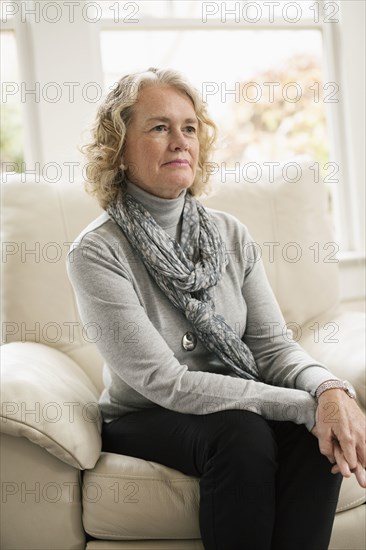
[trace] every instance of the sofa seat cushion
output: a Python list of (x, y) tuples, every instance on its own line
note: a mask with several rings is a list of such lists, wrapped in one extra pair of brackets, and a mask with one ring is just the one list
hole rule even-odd
[(85, 471), (83, 477), (83, 522), (86, 532), (98, 539), (130, 540), (139, 539), (201, 539), (198, 521), (199, 499), (199, 480), (157, 463), (114, 453), (102, 453), (94, 469)]
[[(94, 469), (85, 471), (83, 477), (83, 522), (86, 532), (98, 539), (121, 540), (166, 539), (201, 539), (198, 521), (199, 513), (199, 478), (192, 477), (157, 463), (123, 455), (103, 452)], [(344, 479), (337, 508), (337, 513), (357, 507), (365, 501), (365, 492), (357, 483), (353, 475), (351, 479)]]
[(204, 548), (201, 540), (181, 540), (183, 539), (175, 540), (172, 539), (168, 540), (163, 540), (128, 541), (112, 541), (92, 540), (87, 543), (86, 550), (204, 550)]
[[(168, 540), (163, 540), (128, 541), (112, 541), (92, 540), (87, 543), (86, 550), (204, 550), (204, 548), (201, 540), (181, 540), (183, 539), (175, 540), (172, 539)], [(359, 547), (363, 550), (364, 550), (364, 547)]]

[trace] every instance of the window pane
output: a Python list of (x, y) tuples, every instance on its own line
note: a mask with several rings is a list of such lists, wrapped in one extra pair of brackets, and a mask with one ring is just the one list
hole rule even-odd
[(19, 86), (20, 87), (15, 37), (13, 32), (9, 31), (3, 31), (0, 33), (1, 73), (2, 80), (1, 93), (0, 118), (1, 130), (0, 151), (1, 149), (1, 167), (2, 171), (21, 171), (21, 164), (24, 160), (22, 122), (22, 106), (20, 100)]
[[(210, 114), (218, 124), (220, 140), (215, 161), (228, 168), (236, 163), (286, 161), (297, 155), (310, 155), (317, 162), (320, 175), (328, 158), (328, 143), (323, 96), (322, 53), (322, 43), (321, 32), (314, 30), (283, 31), (279, 30), (243, 31), (135, 31), (131, 33), (104, 31), (101, 36), (102, 54), (106, 88), (110, 86), (124, 74), (146, 69), (151, 66), (176, 68), (186, 74), (189, 79), (201, 92), (203, 99), (208, 103)], [(337, 90), (328, 90), (328, 95), (335, 94)], [(124, 51), (133, 52), (133, 55), (124, 55)]]
[(198, 2), (194, 0), (178, 0), (174, 1), (166, 0), (158, 0), (153, 1), (149, 0), (132, 2), (118, 1), (119, 2), (107, 0), (100, 3), (105, 18), (110, 18), (117, 19), (121, 22), (127, 23), (133, 19), (137, 19), (141, 21), (147, 18), (191, 18), (200, 19), (202, 11), (202, 2)]

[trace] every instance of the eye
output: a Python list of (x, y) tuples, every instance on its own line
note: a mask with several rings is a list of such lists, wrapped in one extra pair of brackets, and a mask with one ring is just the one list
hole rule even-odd
[(167, 129), (167, 126), (162, 124), (160, 125), (155, 126), (152, 130), (160, 133), (165, 129)]
[(195, 134), (197, 131), (197, 129), (193, 126), (188, 126), (185, 128), (188, 133)]

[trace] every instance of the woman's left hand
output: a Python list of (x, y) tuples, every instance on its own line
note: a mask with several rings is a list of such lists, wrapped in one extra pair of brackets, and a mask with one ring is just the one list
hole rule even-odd
[(311, 432), (319, 439), (320, 452), (333, 464), (332, 473), (340, 473), (345, 477), (349, 477), (354, 473), (360, 486), (366, 489), (366, 477), (365, 473), (366, 461), (366, 418), (354, 399), (350, 398), (342, 389), (331, 389), (322, 393), (318, 401), (318, 406), (316, 414), (316, 423)]

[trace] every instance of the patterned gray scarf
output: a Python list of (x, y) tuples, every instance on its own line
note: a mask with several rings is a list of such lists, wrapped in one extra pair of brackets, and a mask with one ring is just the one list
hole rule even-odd
[(139, 254), (146, 268), (160, 288), (175, 306), (182, 311), (195, 328), (197, 335), (209, 351), (213, 352), (241, 378), (258, 380), (260, 376), (253, 356), (249, 348), (236, 334), (221, 315), (215, 313), (213, 301), (208, 290), (217, 284), (225, 270), (227, 262), (225, 245), (222, 240), (215, 222), (203, 206), (190, 193), (186, 194), (183, 212), (180, 244), (166, 233), (139, 201), (124, 191), (121, 191), (119, 197), (107, 207), (107, 211), (111, 218), (120, 226), (131, 245)]

